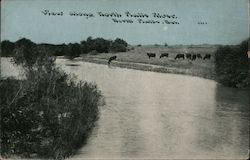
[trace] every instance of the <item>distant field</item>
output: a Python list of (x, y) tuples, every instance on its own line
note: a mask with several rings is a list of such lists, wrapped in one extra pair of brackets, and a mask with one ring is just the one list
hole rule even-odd
[[(125, 52), (113, 53), (109, 53), (93, 55), (89, 54), (87, 55), (83, 55), (83, 57), (88, 59), (88, 61), (92, 61), (90, 60), (94, 58), (96, 63), (96, 59), (104, 60), (108, 60), (112, 56), (116, 55), (117, 57), (116, 61), (119, 62), (128, 62), (148, 64), (179, 69), (185, 69), (185, 73), (189, 75), (191, 75), (203, 77), (211, 79), (214, 79), (214, 53), (216, 49), (216, 48), (180, 48), (154, 47), (149, 47), (144, 46), (140, 47), (133, 47), (135, 48)], [(197, 59), (193, 61), (186, 59), (183, 60), (181, 59), (176, 60), (174, 59), (177, 54), (186, 54), (184, 53), (196, 54), (200, 54), (203, 58), (205, 54), (209, 54), (212, 56), (210, 60), (205, 60)], [(151, 52), (156, 54), (156, 58), (151, 58), (149, 59), (147, 55), (147, 52)], [(169, 57), (167, 57), (159, 58), (162, 53), (169, 53)], [(115, 61), (112, 63), (115, 64)]]

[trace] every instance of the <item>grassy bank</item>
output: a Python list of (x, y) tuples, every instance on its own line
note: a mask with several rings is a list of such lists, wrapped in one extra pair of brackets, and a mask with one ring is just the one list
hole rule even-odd
[(1, 113), (1, 155), (6, 157), (14, 155), (18, 155), (22, 157), (29, 157), (33, 155), (40, 157), (55, 158), (66, 157), (72, 155), (85, 141), (94, 125), (98, 117), (98, 106), (100, 102), (100, 93), (95, 85), (83, 82), (76, 83), (65, 76), (58, 75), (54, 71), (53, 75), (49, 74), (45, 76), (37, 75), (31, 79), (27, 80), (22, 80), (8, 79), (0, 81)]
[[(135, 47), (134, 49), (126, 52), (99, 54), (91, 55), (93, 54), (83, 55), (79, 58), (74, 59), (77, 60), (81, 60), (94, 63), (103, 64), (107, 64), (109, 57), (116, 55), (117, 59), (111, 62), (112, 67), (113, 66), (148, 71), (167, 73), (182, 74), (200, 77), (216, 80), (215, 73), (214, 60), (213, 56), (216, 49), (214, 48), (175, 48), (153, 47)], [(185, 59), (186, 60), (175, 60), (174, 58), (177, 54), (186, 52), (191, 53), (198, 53), (203, 56), (206, 54), (211, 54), (212, 58), (209, 60), (202, 60), (200, 59), (193, 61)], [(146, 52), (151, 52), (156, 53), (156, 58), (148, 58)], [(169, 57), (159, 58), (161, 53), (169, 53)]]
[[(115, 55), (118, 56), (116, 60), (111, 62), (112, 66), (148, 71), (167, 73), (181, 74), (195, 76), (215, 80), (225, 86), (237, 88), (249, 88), (250, 86), (249, 79), (250, 81), (250, 68), (250, 61), (247, 56), (248, 46), (248, 41), (250, 40), (246, 40), (241, 43), (237, 45), (211, 47), (191, 47), (169, 48), (161, 46), (146, 46), (134, 47), (126, 52), (111, 53), (101, 54), (86, 54), (76, 59), (100, 64), (107, 64), (109, 58)], [(183, 53), (195, 54), (199, 54), (203, 57), (207, 54), (211, 55), (210, 59), (202, 60), (204, 59), (197, 59), (193, 61), (188, 59), (175, 59), (176, 54), (185, 54)], [(149, 58), (146, 54), (150, 52), (151, 53), (155, 53), (157, 57)], [(159, 58), (162, 53), (169, 53), (168, 57)]]
[(87, 138), (95, 124), (99, 114), (98, 106), (102, 103), (102, 97), (100, 92), (95, 84), (78, 81), (55, 66), (52, 58), (44, 54), (35, 58), (31, 61), (26, 61), (25, 57), (20, 54), (14, 58), (16, 63), (21, 63), (26, 72), (23, 80), (9, 79), (0, 80), (0, 96), (1, 132), (0, 136), (1, 154), (4, 158), (16, 156), (23, 158), (50, 158), (61, 159), (69, 156), (73, 154), (85, 143)]

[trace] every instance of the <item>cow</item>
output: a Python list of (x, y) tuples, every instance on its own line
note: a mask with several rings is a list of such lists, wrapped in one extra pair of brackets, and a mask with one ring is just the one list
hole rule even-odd
[(185, 57), (184, 54), (177, 54), (175, 58), (175, 60), (181, 58), (183, 58), (184, 61)]
[(184, 54), (186, 55), (186, 59), (190, 59), (191, 61), (192, 55), (190, 54)]
[(207, 59), (211, 59), (211, 55), (210, 54), (206, 54), (203, 59), (203, 60)]
[(160, 58), (164, 57), (168, 57), (170, 55), (167, 53), (162, 53), (160, 56)]
[(152, 57), (156, 57), (156, 54), (154, 53), (147, 53), (147, 54), (149, 58)]
[(193, 54), (192, 57), (192, 61), (195, 60), (196, 60), (197, 55)]
[(116, 59), (117, 57), (118, 56), (113, 56), (109, 58), (108, 63), (109, 65), (111, 62), (111, 61)]
[(203, 59), (202, 58), (201, 54), (197, 54), (197, 58), (199, 59)]

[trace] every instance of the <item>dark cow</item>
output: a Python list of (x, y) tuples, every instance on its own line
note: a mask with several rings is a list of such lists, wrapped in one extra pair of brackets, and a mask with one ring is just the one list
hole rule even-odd
[(109, 58), (108, 64), (110, 64), (113, 59), (114, 61), (117, 57), (118, 56), (113, 56)]
[(197, 54), (197, 58), (199, 59), (203, 59), (202, 58), (201, 54)]
[(164, 57), (168, 57), (170, 55), (167, 53), (162, 53), (160, 56), (160, 58)]
[(185, 58), (184, 54), (177, 54), (175, 58), (175, 60), (181, 58), (185, 59)]
[(197, 55), (193, 54), (192, 57), (192, 61), (195, 60), (196, 60)]
[(147, 53), (147, 54), (149, 58), (152, 57), (156, 57), (156, 54), (154, 53)]
[(211, 59), (211, 55), (210, 54), (206, 54), (203, 59), (203, 60), (207, 59)]
[(190, 59), (191, 60), (192, 55), (190, 54), (184, 54), (186, 55), (186, 59)]

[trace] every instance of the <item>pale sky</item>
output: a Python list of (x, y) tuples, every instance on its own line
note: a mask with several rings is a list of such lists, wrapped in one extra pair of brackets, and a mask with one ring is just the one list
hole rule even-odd
[[(249, 7), (249, 0), (91, 0), (93, 1), (85, 0), (2, 0), (1, 9), (1, 40), (6, 40), (15, 41), (23, 37), (30, 39), (37, 43), (55, 43), (53, 44), (79, 42), (90, 36), (94, 38), (101, 37), (108, 39), (122, 38), (131, 44), (164, 44), (165, 42), (169, 44), (236, 44), (249, 37), (249, 17), (248, 13)], [(152, 16), (153, 11), (163, 14), (174, 14), (179, 18), (175, 19), (181, 24), (176, 25), (168, 24), (141, 24), (137, 23), (137, 18), (132, 18), (134, 24), (117, 24), (113, 22), (111, 18), (103, 18), (98, 16), (98, 11), (105, 12), (116, 12), (122, 14), (121, 19), (129, 19), (123, 14), (127, 11), (134, 13), (145, 13), (151, 16), (146, 19), (158, 20)], [(87, 19), (83, 17), (72, 17), (67, 14), (71, 11), (87, 13), (93, 13), (95, 17)], [(45, 10), (63, 12), (64, 16), (46, 16), (41, 12)], [(202, 25), (196, 24), (200, 21), (206, 21), (207, 25)]]

